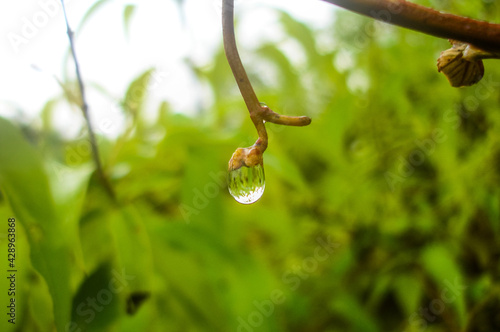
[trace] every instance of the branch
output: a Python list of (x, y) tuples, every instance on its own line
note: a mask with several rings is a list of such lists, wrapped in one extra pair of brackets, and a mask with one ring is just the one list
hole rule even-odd
[(261, 154), (267, 149), (267, 134), (264, 123), (257, 115), (261, 109), (260, 104), (247, 75), (239, 55), (236, 44), (234, 29), (234, 0), (223, 0), (222, 12), (223, 34), (223, 42), (226, 56), (231, 69), (235, 78), (241, 94), (244, 100), (253, 122), (257, 130), (260, 142), (256, 143), (259, 148)]
[(403, 0), (322, 0), (357, 13), (388, 23), (417, 31), (437, 37), (456, 40), (470, 44), (487, 51), (496, 52), (500, 51), (500, 24), (495, 24), (441, 12)]
[(276, 113), (264, 104), (260, 103), (254, 91), (240, 58), (236, 44), (234, 28), (234, 0), (223, 0), (222, 12), (223, 34), (223, 41), (226, 56), (231, 69), (255, 127), (256, 127), (259, 137), (255, 144), (251, 147), (238, 149), (233, 156), (229, 164), (229, 170), (236, 169), (242, 166), (252, 167), (258, 164), (262, 164), (262, 154), (266, 150), (268, 143), (268, 138), (265, 126), (265, 122), (293, 126), (304, 126), (310, 124), (311, 118), (304, 116), (287, 116)]
[(66, 24), (67, 32), (73, 59), (74, 61), (76, 74), (81, 97), (81, 109), (85, 119), (88, 128), (93, 160), (94, 160), (99, 178), (107, 193), (113, 201), (116, 201), (116, 196), (105, 174), (100, 160), (98, 148), (93, 128), (88, 111), (88, 105), (86, 100), (85, 89), (81, 75), (80, 69), (75, 50), (74, 43), (74, 33), (70, 28), (64, 3), (64, 0), (61, 0), (62, 8)]

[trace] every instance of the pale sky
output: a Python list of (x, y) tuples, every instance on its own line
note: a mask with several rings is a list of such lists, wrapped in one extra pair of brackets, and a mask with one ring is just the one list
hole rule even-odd
[[(196, 105), (209, 103), (209, 98), (204, 95), (182, 63), (182, 58), (188, 55), (199, 65), (209, 65), (214, 51), (221, 42), (221, 0), (185, 0), (185, 26), (173, 0), (150, 0), (134, 1), (110, 0), (105, 3), (78, 33), (75, 42), (82, 73), (86, 86), (96, 83), (108, 90), (116, 99), (122, 98), (131, 80), (149, 67), (156, 67), (156, 76), (148, 91), (155, 103), (167, 99), (176, 111), (190, 113), (196, 110)], [(0, 3), (0, 46), (2, 57), (0, 63), (0, 116), (21, 117), (27, 122), (36, 125), (43, 105), (50, 99), (61, 94), (61, 89), (52, 76), (63, 77), (63, 60), (68, 48), (68, 40), (62, 11), (59, 0), (25, 0)], [(332, 19), (333, 6), (318, 0), (236, 0), (236, 14), (241, 24), (237, 32), (238, 43), (250, 45), (260, 39), (279, 40), (281, 35), (274, 13), (270, 8), (284, 9), (300, 20), (317, 27), (325, 25)], [(92, 119), (99, 132), (113, 136), (120, 130), (121, 113), (112, 99), (104, 97), (94, 89), (88, 87), (88, 100)], [(81, 125), (81, 117), (77, 110), (72, 110), (61, 104), (54, 115), (58, 128), (69, 136), (77, 133)], [(71, 27), (76, 30), (85, 12), (97, 1), (85, 0), (65, 1)], [(124, 37), (123, 10), (127, 4), (137, 4), (129, 29), (129, 38)], [(70, 75), (74, 78), (74, 67), (70, 61)], [(112, 122), (113, 128), (100, 124)], [(32, 65), (40, 68), (42, 72), (32, 69)]]

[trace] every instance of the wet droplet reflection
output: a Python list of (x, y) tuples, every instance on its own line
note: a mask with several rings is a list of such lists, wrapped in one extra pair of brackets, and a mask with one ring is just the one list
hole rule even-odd
[(229, 172), (228, 179), (229, 192), (239, 203), (246, 204), (251, 204), (260, 199), (264, 192), (265, 186), (265, 178), (263, 164), (259, 164), (252, 167), (243, 166)]

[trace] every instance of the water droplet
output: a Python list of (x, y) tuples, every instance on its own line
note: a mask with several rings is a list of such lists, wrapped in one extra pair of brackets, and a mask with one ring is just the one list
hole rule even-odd
[(243, 166), (229, 172), (228, 179), (229, 192), (239, 203), (246, 204), (251, 204), (260, 199), (264, 192), (265, 186), (265, 178), (263, 164), (259, 164), (252, 167)]

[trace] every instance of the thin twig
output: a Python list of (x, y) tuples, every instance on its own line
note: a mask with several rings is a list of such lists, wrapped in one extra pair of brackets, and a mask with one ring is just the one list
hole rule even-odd
[(452, 39), (471, 44), (484, 50), (496, 52), (500, 51), (500, 24), (496, 24), (472, 19), (442, 12), (406, 1), (402, 0), (322, 0), (324, 1), (383, 22), (403, 27), (441, 38)]
[(234, 29), (234, 0), (223, 0), (222, 12), (223, 32), (223, 40), (226, 56), (242, 96), (249, 111), (252, 120), (258, 132), (260, 139), (266, 144), (262, 148), (262, 153), (267, 147), (267, 134), (264, 123), (257, 115), (261, 109), (259, 101), (254, 91), (240, 58), (236, 45)]
[(66, 24), (67, 32), (73, 59), (74, 61), (76, 74), (81, 97), (81, 107), (88, 129), (92, 153), (92, 156), (96, 166), (97, 172), (101, 182), (107, 193), (113, 201), (116, 201), (116, 195), (103, 170), (99, 155), (99, 152), (93, 128), (88, 111), (88, 105), (86, 100), (85, 89), (82, 78), (79, 65), (76, 54), (74, 44), (74, 34), (69, 25), (65, 7), (64, 0), (61, 0), (62, 8)]
[(259, 138), (253, 147), (258, 149), (261, 155), (266, 150), (268, 143), (268, 138), (264, 122), (273, 122), (271, 123), (293, 126), (304, 126), (311, 123), (311, 118), (304, 116), (291, 116), (281, 115), (272, 111), (270, 108), (260, 103), (254, 91), (240, 58), (236, 44), (234, 28), (234, 0), (223, 0), (222, 12), (223, 32), (223, 37), (225, 52), (227, 59), (237, 83), (242, 96), (248, 109), (251, 118), (258, 132)]

